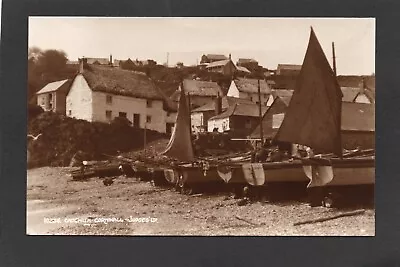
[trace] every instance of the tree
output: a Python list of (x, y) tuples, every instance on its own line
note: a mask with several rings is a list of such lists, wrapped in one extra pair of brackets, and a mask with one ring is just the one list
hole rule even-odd
[(52, 73), (52, 74), (63, 71), (66, 67), (66, 64), (68, 60), (65, 52), (64, 51), (56, 50), (46, 50), (39, 54), (38, 58), (37, 59), (37, 65), (39, 69), (42, 73)]
[(64, 79), (72, 78), (77, 70), (73, 67), (66, 65), (67, 59), (65, 52), (57, 50), (47, 50), (43, 51), (36, 47), (30, 47), (28, 50), (28, 96), (27, 100), (31, 102), (32, 104), (36, 103), (35, 93), (48, 83)]

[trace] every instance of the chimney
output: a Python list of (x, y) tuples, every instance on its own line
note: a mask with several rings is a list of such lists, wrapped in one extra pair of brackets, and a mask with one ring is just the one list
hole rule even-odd
[(219, 96), (219, 92), (218, 94), (214, 101), (215, 109), (215, 115), (218, 115), (222, 113), (222, 99), (220, 95)]
[(365, 77), (362, 77), (362, 79), (360, 87), (360, 93), (363, 94), (365, 93), (366, 84)]
[(110, 54), (109, 64), (112, 65), (113, 65), (112, 54)]
[(84, 70), (84, 58), (80, 58), (79, 60), (78, 58), (79, 64), (79, 74), (83, 74)]
[(231, 54), (229, 54), (229, 60), (231, 60)]

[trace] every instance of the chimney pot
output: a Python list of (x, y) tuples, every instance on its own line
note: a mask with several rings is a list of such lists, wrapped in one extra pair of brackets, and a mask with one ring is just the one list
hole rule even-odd
[(83, 58), (79, 59), (78, 58), (79, 64), (79, 74), (83, 74), (84, 70), (84, 63), (85, 59)]

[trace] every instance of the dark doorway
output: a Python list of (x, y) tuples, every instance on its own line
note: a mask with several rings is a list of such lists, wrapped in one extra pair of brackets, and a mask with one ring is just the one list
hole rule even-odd
[(133, 114), (133, 127), (138, 128), (140, 127), (140, 114)]

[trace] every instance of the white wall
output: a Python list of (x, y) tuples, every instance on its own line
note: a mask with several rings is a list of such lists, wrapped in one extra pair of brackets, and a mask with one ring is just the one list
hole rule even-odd
[(365, 94), (358, 94), (358, 95), (355, 100), (356, 103), (364, 103), (371, 104), (371, 101), (367, 98)]
[[(108, 110), (112, 111), (111, 120), (119, 116), (119, 112), (123, 112), (127, 113), (127, 117), (132, 123), (134, 114), (140, 114), (140, 128), (144, 128), (145, 126), (147, 115), (151, 116), (151, 122), (147, 124), (147, 129), (155, 130), (164, 133), (166, 132), (167, 115), (163, 108), (163, 102), (160, 100), (152, 100), (152, 106), (147, 108), (146, 99), (137, 98), (117, 95), (113, 95), (102, 92), (92, 91), (82, 75), (78, 75), (75, 79), (67, 96), (66, 105), (66, 114), (68, 116), (89, 121), (109, 122), (110, 121), (106, 116), (106, 111)], [(112, 103), (109, 105), (106, 101), (106, 95), (112, 95)], [(169, 119), (174, 123), (176, 115), (171, 114)], [(70, 110), (72, 114), (68, 114)]]
[(208, 132), (212, 132), (214, 128), (218, 128), (218, 132), (223, 132), (229, 130), (230, 130), (229, 125), (229, 117), (221, 119), (217, 119), (209, 120), (208, 123)]
[(66, 116), (72, 117), (89, 121), (93, 121), (92, 96), (92, 91), (83, 76), (84, 75), (78, 74), (74, 80), (66, 99)]
[(194, 126), (194, 131), (195, 133), (199, 132), (200, 128), (199, 127), (203, 125), (204, 117), (202, 112), (198, 112), (196, 113), (192, 113), (191, 116), (191, 125)]
[(238, 89), (234, 81), (232, 81), (228, 91), (227, 96), (239, 98), (240, 96), (239, 90)]
[[(255, 103), (259, 101), (259, 99), (258, 92), (254, 93), (241, 92), (237, 87), (234, 81), (232, 81), (228, 91), (227, 96), (250, 100)], [(268, 94), (261, 94), (261, 99), (262, 105), (272, 105), (273, 100), (273, 96), (271, 99), (270, 96), (272, 95)]]
[[(123, 112), (127, 113), (127, 118), (133, 123), (134, 114), (140, 114), (140, 120), (139, 127), (144, 129), (147, 116), (151, 116), (151, 122), (147, 123), (146, 127), (149, 129), (165, 133), (166, 131), (166, 113), (163, 109), (163, 102), (160, 100), (151, 100), (152, 102), (151, 107), (147, 107), (147, 100), (145, 99), (116, 95), (109, 94), (103, 92), (93, 92), (93, 121), (109, 122), (106, 116), (106, 110), (112, 111), (111, 120), (119, 116), (119, 112)], [(111, 103), (107, 103), (106, 98), (108, 94), (113, 98)]]

